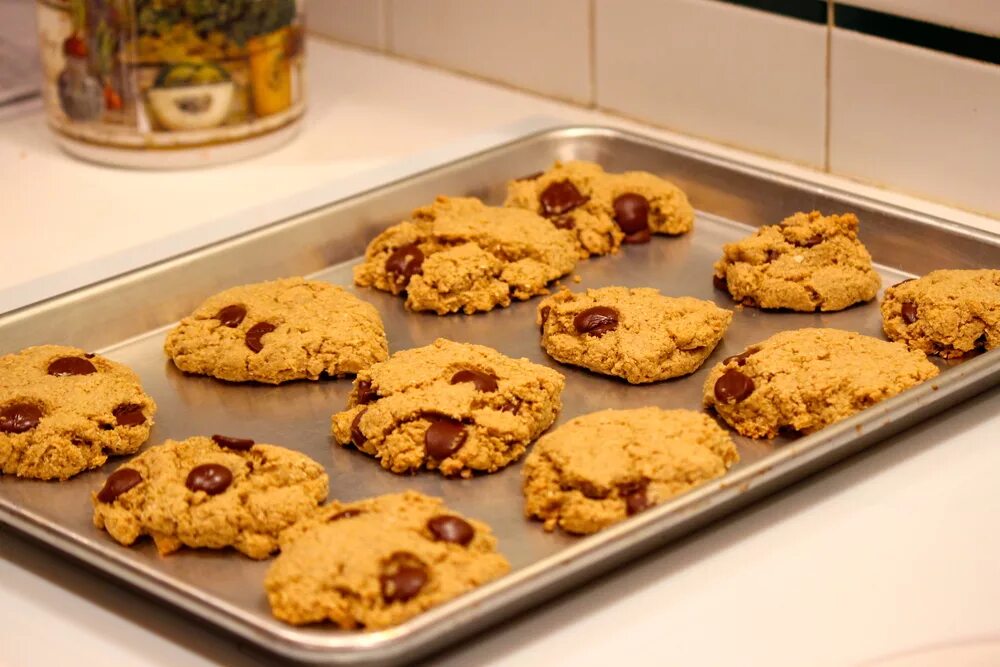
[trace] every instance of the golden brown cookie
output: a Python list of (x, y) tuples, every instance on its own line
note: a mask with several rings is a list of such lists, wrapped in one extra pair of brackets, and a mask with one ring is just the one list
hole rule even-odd
[(508, 306), (514, 300), (526, 300), (536, 295), (548, 293), (547, 284), (571, 272), (577, 262), (573, 234), (552, 228), (530, 212), (514, 209), (487, 207), (477, 199), (439, 197), (434, 203), (413, 212), (411, 221), (402, 222), (385, 230), (368, 245), (363, 263), (354, 268), (355, 284), (373, 287), (396, 294), (406, 292), (406, 305), (410, 310), (435, 312), (441, 315), (458, 312), (469, 314)]
[(921, 278), (906, 280), (887, 289), (881, 307), (884, 331), (890, 339), (906, 343), (909, 347), (946, 358), (960, 357), (977, 349), (990, 350), (1000, 346), (1000, 270), (942, 270), (934, 271)]
[(235, 382), (252, 381), (273, 384), (299, 379), (317, 380), (321, 377), (353, 374), (388, 356), (388, 345), (380, 316), (375, 308), (338, 286), (296, 277), (235, 287), (211, 296), (167, 335), (164, 350), (180, 370)]
[(669, 410), (647, 407), (628, 410), (605, 410), (573, 419), (540, 439), (526, 459), (523, 469), (523, 488), (526, 517), (543, 520), (546, 531), (558, 527), (570, 533), (593, 533), (643, 510), (664, 502), (705, 482), (723, 475), (740, 458), (728, 434), (705, 414), (687, 410)]
[(124, 365), (74, 347), (43, 345), (24, 349), (17, 353), (0, 356), (0, 471), (21, 477), (64, 480), (83, 471), (103, 465), (109, 456), (134, 453), (149, 436), (157, 405), (143, 390), (137, 375)]
[(606, 173), (600, 166), (589, 161), (557, 162), (546, 172), (509, 182), (505, 205), (536, 211), (557, 227), (574, 230), (582, 258), (616, 252), (621, 243), (644, 243), (649, 241), (652, 233), (675, 235), (690, 232), (694, 221), (694, 212), (684, 193), (671, 183), (648, 172), (634, 171), (617, 174)]
[(94, 526), (105, 530), (119, 543), (130, 546), (142, 535), (150, 535), (163, 556), (183, 547), (220, 549), (231, 546), (251, 558), (264, 559), (278, 549), (278, 535), (297, 520), (311, 513), (327, 496), (329, 478), (321, 465), (299, 452), (268, 444), (255, 444), (252, 440), (216, 435), (211, 438), (199, 436), (180, 441), (169, 440), (138, 455), (109, 476), (100, 490), (92, 494)]
[(410, 491), (349, 503), (332, 502), (282, 535), (282, 553), (270, 567), (264, 583), (273, 615), (293, 626), (330, 621), (345, 629), (361, 628), (375, 630), (397, 625), (420, 613), (507, 573), (511, 566), (496, 550), (496, 539), (486, 524), (463, 517), (450, 509), (439, 499)]
[(854, 214), (824, 216), (814, 210), (810, 213), (796, 213), (778, 224), (761, 227), (750, 236), (738, 242), (725, 245), (723, 257), (714, 265), (714, 285), (745, 305), (769, 309), (785, 308), (797, 311), (837, 311), (874, 298), (882, 281), (873, 268), (870, 254), (857, 237), (858, 221)]
[(902, 344), (883, 341), (856, 333), (834, 329), (805, 328), (776, 334), (717, 364), (710, 372), (703, 389), (703, 405), (713, 408), (731, 426), (743, 435), (756, 438), (771, 438), (786, 429), (803, 433), (810, 433), (843, 419), (937, 375), (939, 371), (922, 352), (909, 350)]
[(332, 433), (338, 444), (354, 447), (377, 458), (383, 467), (399, 474), (423, 468), (436, 469), (446, 475), (470, 476), (474, 471), (493, 472), (520, 458), (528, 445), (550, 426), (560, 409), (564, 377), (557, 372), (524, 359), (513, 359), (487, 347), (438, 339), (432, 345), (397, 352), (389, 359), (358, 374), (346, 410), (332, 416)]
[(565, 290), (539, 302), (536, 321), (541, 325), (541, 345), (549, 355), (561, 362), (584, 367), (596, 372), (621, 377), (634, 384), (648, 383), (689, 374), (695, 371), (713, 351), (723, 336), (732, 318), (732, 313), (710, 302), (688, 297), (666, 297), (653, 288), (606, 287), (575, 294)]

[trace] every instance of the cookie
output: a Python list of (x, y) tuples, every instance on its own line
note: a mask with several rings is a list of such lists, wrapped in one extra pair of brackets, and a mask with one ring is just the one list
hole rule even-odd
[(556, 371), (523, 359), (513, 359), (487, 347), (438, 339), (432, 345), (402, 351), (358, 374), (345, 411), (332, 415), (332, 434), (338, 444), (352, 446), (378, 459), (383, 467), (398, 474), (423, 468), (435, 469), (448, 476), (497, 471), (520, 457), (531, 442), (551, 425), (560, 409), (564, 377)]
[(300, 625), (330, 621), (345, 629), (361, 628), (375, 630), (397, 625), (418, 614), (509, 572), (510, 565), (496, 550), (496, 540), (487, 525), (453, 512), (438, 499), (410, 491), (351, 503), (330, 503), (312, 518), (295, 525), (282, 536), (282, 552), (266, 572), (265, 587), (273, 615), (286, 623)]
[(525, 462), (522, 473), (526, 517), (543, 520), (545, 529), (550, 531), (557, 527), (571, 533), (593, 533), (646, 509), (662, 503), (703, 483), (722, 476), (740, 457), (729, 435), (705, 414), (687, 410), (665, 410), (653, 407), (625, 410), (605, 410), (573, 419), (538, 440)]
[(909, 347), (946, 358), (960, 357), (978, 349), (990, 350), (1000, 346), (1000, 270), (938, 270), (918, 279), (906, 280), (887, 289), (881, 307), (884, 331), (890, 339), (906, 343)]
[(381, 318), (375, 308), (338, 286), (296, 277), (235, 287), (210, 297), (168, 334), (163, 349), (181, 371), (236, 382), (251, 381), (274, 384), (300, 379), (316, 380), (323, 376), (339, 376), (353, 374), (388, 357), (388, 346)]
[(883, 341), (856, 333), (834, 329), (807, 328), (779, 333), (716, 365), (710, 372), (703, 389), (703, 404), (712, 408), (731, 426), (741, 434), (752, 438), (773, 438), (782, 430), (810, 433), (843, 419), (937, 375), (939, 371), (922, 352), (908, 350), (905, 345)]
[(109, 455), (133, 454), (148, 439), (157, 405), (143, 390), (138, 376), (124, 365), (74, 347), (43, 345), (24, 349), (17, 353), (0, 356), (0, 472), (29, 478), (64, 480), (83, 471), (104, 465)]
[(395, 294), (406, 293), (406, 306), (413, 311), (431, 311), (442, 315), (457, 312), (470, 314), (508, 306), (514, 300), (526, 300), (536, 295), (548, 293), (547, 284), (572, 271), (576, 262), (573, 234), (547, 226), (537, 216), (526, 211), (485, 206), (478, 199), (439, 197), (433, 204), (413, 211), (412, 219), (386, 229), (368, 245), (364, 262), (354, 268), (355, 284), (373, 287)]
[(763, 226), (743, 240), (725, 245), (723, 257), (714, 264), (714, 285), (745, 305), (769, 309), (783, 308), (802, 312), (842, 310), (854, 304), (874, 299), (882, 282), (873, 267), (871, 256), (857, 237), (858, 220), (854, 214), (824, 216), (814, 210), (810, 213), (796, 213), (777, 225)]
[(622, 243), (644, 243), (649, 241), (652, 233), (675, 235), (690, 232), (694, 221), (694, 212), (685, 194), (671, 183), (648, 172), (636, 171), (614, 174), (607, 173), (597, 164), (583, 161), (555, 162), (548, 171), (508, 183), (506, 205), (536, 211), (557, 227), (574, 230), (581, 258), (616, 252)]
[(216, 435), (211, 437), (195, 436), (182, 441), (169, 440), (138, 455), (109, 476), (100, 490), (92, 494), (94, 526), (105, 530), (119, 543), (130, 547), (142, 535), (151, 535), (160, 554), (167, 555), (183, 547), (220, 549), (231, 546), (252, 559), (264, 559), (278, 549), (280, 532), (314, 510), (327, 497), (328, 477), (322, 466), (303, 454), (275, 445), (255, 444), (252, 440)]
[(541, 344), (547, 353), (560, 362), (580, 366), (599, 373), (621, 377), (633, 384), (649, 383), (693, 373), (703, 363), (721, 340), (732, 318), (732, 313), (710, 302), (688, 297), (666, 297), (653, 288), (606, 287), (575, 294), (565, 290), (543, 300), (537, 310), (537, 321), (541, 326)]

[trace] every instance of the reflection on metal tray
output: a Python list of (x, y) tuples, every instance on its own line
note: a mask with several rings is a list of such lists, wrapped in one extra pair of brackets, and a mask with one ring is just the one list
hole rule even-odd
[[(726, 476), (586, 539), (548, 533), (522, 517), (519, 465), (469, 480), (447, 480), (434, 473), (398, 477), (381, 469), (371, 457), (333, 445), (328, 434), (330, 413), (344, 407), (351, 381), (299, 382), (277, 387), (237, 385), (181, 375), (165, 358), (161, 349), (165, 328), (210, 294), (233, 285), (303, 273), (350, 287), (352, 267), (370, 237), (438, 194), (473, 195), (499, 203), (508, 179), (543, 169), (555, 159), (594, 159), (612, 171), (642, 169), (662, 174), (687, 190), (699, 214), (694, 232), (678, 238), (657, 237), (648, 245), (626, 247), (621, 254), (580, 263), (581, 288), (609, 285), (654, 286), (668, 295), (692, 295), (732, 308), (728, 297), (712, 289), (711, 266), (724, 244), (797, 210), (855, 211), (862, 221), (861, 233), (886, 284), (937, 268), (1000, 267), (1000, 237), (616, 130), (583, 127), (537, 133), (266, 228), (1, 317), (0, 338), (5, 352), (41, 342), (69, 343), (101, 351), (135, 368), (161, 408), (150, 443), (197, 434), (226, 433), (297, 448), (328, 466), (332, 496), (347, 500), (411, 488), (442, 497), (455, 509), (492, 524), (513, 573), (388, 631), (352, 634), (324, 626), (292, 628), (270, 617), (262, 585), (267, 562), (252, 562), (233, 552), (186, 551), (161, 559), (149, 543), (129, 550), (91, 527), (89, 494), (116, 464), (59, 485), (0, 477), (0, 520), (160, 600), (231, 631), (264, 649), (302, 660), (332, 664), (393, 662), (413, 659), (552, 596), (977, 393), (1000, 380), (1000, 349), (951, 365), (936, 379), (808, 437), (756, 441), (735, 437), (743, 460)], [(703, 368), (690, 377), (641, 387), (556, 364), (540, 350), (532, 301), (487, 314), (443, 317), (405, 312), (401, 300), (379, 292), (350, 288), (381, 310), (393, 351), (430, 342), (440, 336), (483, 344), (560, 369), (568, 377), (560, 423), (596, 409), (652, 405), (700, 409), (701, 383), (712, 364), (775, 332), (809, 326), (838, 327), (880, 336), (879, 306), (873, 303), (830, 314), (767, 313), (738, 307), (726, 337)]]

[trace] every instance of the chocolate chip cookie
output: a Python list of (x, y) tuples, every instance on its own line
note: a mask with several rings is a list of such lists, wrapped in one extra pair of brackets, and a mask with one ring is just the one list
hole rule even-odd
[(584, 367), (596, 372), (621, 377), (633, 384), (649, 383), (689, 374), (695, 371), (713, 351), (723, 336), (732, 318), (732, 313), (709, 302), (689, 297), (666, 297), (653, 288), (606, 287), (575, 294), (565, 290), (543, 300), (537, 310), (537, 321), (541, 326), (541, 344), (547, 353), (560, 362)]
[(248, 439), (216, 435), (210, 438), (199, 436), (180, 441), (169, 440), (138, 455), (109, 476), (100, 490), (92, 494), (94, 526), (105, 530), (119, 543), (130, 546), (142, 535), (151, 535), (160, 554), (170, 554), (183, 546), (216, 549), (232, 547), (253, 559), (264, 559), (278, 549), (280, 532), (315, 509), (327, 496), (328, 478), (322, 466), (303, 454), (278, 446), (256, 443)]
[(109, 456), (134, 453), (149, 436), (157, 405), (143, 390), (138, 376), (124, 365), (74, 347), (43, 345), (24, 349), (17, 353), (0, 356), (0, 471), (21, 477), (64, 480), (83, 471), (103, 465)]
[(551, 531), (557, 526), (570, 533), (593, 533), (648, 508), (662, 503), (703, 483), (722, 476), (740, 457), (729, 435), (705, 414), (687, 410), (665, 410), (653, 407), (630, 410), (606, 410), (575, 418), (539, 439), (525, 461), (523, 469), (523, 488), (526, 517), (543, 520), (545, 529)]
[(756, 438), (773, 438), (782, 430), (810, 433), (845, 418), (937, 375), (939, 371), (922, 352), (908, 350), (905, 345), (883, 341), (856, 333), (834, 329), (806, 328), (777, 334), (716, 365), (710, 372), (703, 390), (703, 405), (712, 408), (731, 426), (743, 435)]
[(574, 237), (570, 232), (554, 228), (529, 211), (485, 206), (478, 199), (439, 197), (432, 205), (415, 210), (411, 219), (388, 228), (368, 245), (364, 262), (354, 268), (354, 277), (356, 285), (373, 287), (396, 294), (406, 293), (406, 306), (413, 311), (430, 311), (441, 315), (458, 312), (470, 314), (508, 306), (514, 300), (524, 300), (548, 292), (546, 285), (572, 271), (577, 261)]
[(331, 620), (341, 628), (375, 630), (397, 625), (418, 614), (509, 572), (510, 565), (496, 550), (496, 540), (487, 525), (453, 512), (438, 499), (410, 491), (399, 494), (385, 495), (353, 503), (330, 503), (314, 516), (286, 531), (282, 538), (282, 551), (265, 576), (265, 587), (273, 615), (294, 626)]
[(814, 210), (810, 213), (796, 213), (778, 224), (761, 227), (750, 236), (738, 242), (725, 245), (723, 257), (714, 264), (714, 285), (745, 305), (769, 309), (783, 308), (802, 312), (842, 310), (854, 304), (871, 300), (875, 297), (881, 283), (880, 278), (873, 268), (870, 254), (857, 236), (859, 222), (854, 214), (833, 215), (825, 216)]
[(884, 331), (890, 339), (906, 343), (909, 347), (946, 358), (960, 357), (977, 349), (990, 350), (1000, 346), (1000, 270), (937, 270), (917, 279), (906, 280), (887, 289), (881, 307)]
[(388, 356), (388, 346), (381, 318), (375, 308), (338, 286), (296, 277), (236, 287), (211, 296), (167, 335), (164, 350), (180, 370), (235, 382), (252, 381), (273, 384), (299, 379), (317, 380), (321, 377), (353, 374)]
[(561, 407), (561, 393), (565, 382), (562, 374), (524, 359), (513, 359), (487, 347), (438, 339), (431, 345), (398, 352), (388, 360), (359, 373), (345, 411), (332, 415), (332, 434), (338, 444), (352, 446), (378, 459), (383, 467), (399, 474), (423, 468), (439, 470), (443, 475), (470, 477), (473, 471), (494, 472), (519, 458), (531, 442), (551, 425)]
[(548, 171), (508, 183), (506, 205), (536, 211), (557, 227), (575, 231), (580, 257), (616, 252), (622, 243), (647, 243), (653, 233), (675, 235), (690, 232), (694, 221), (693, 210), (684, 193), (671, 183), (648, 172), (634, 171), (617, 174), (606, 173), (601, 166), (589, 161), (557, 162)]

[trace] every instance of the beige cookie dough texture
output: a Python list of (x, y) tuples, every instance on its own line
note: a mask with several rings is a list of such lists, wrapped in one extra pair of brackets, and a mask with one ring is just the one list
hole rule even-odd
[(537, 176), (508, 182), (506, 206), (522, 208), (541, 213), (540, 196), (550, 185), (564, 181), (572, 183), (583, 196), (588, 198), (587, 202), (572, 210), (551, 220), (553, 225), (571, 229), (575, 233), (581, 258), (612, 253), (618, 250), (626, 236), (615, 222), (614, 200), (621, 195), (631, 193), (642, 195), (649, 201), (648, 227), (652, 233), (676, 235), (690, 231), (694, 223), (694, 212), (684, 192), (668, 181), (648, 172), (634, 171), (618, 174), (606, 173), (599, 164), (583, 161), (557, 162), (548, 170)]
[(887, 289), (881, 307), (884, 331), (890, 339), (906, 343), (909, 347), (946, 358), (960, 357), (977, 349), (991, 350), (1000, 346), (1000, 270), (937, 270), (918, 279), (905, 281)]
[(874, 298), (881, 284), (880, 278), (873, 268), (870, 254), (857, 237), (858, 220), (854, 214), (824, 216), (815, 211), (808, 213), (796, 213), (778, 224), (761, 227), (750, 236), (738, 242), (724, 245), (724, 256), (713, 265), (716, 281), (722, 280), (731, 296), (744, 304), (769, 309), (785, 308), (797, 311), (837, 311)]
[[(395, 294), (406, 293), (406, 306), (413, 311), (430, 311), (441, 315), (459, 312), (470, 314), (508, 306), (514, 300), (526, 300), (534, 296), (548, 293), (547, 284), (573, 271), (577, 260), (574, 238), (570, 232), (553, 228), (529, 211), (485, 206), (478, 199), (438, 197), (434, 204), (413, 211), (412, 219), (387, 228), (368, 245), (363, 262), (354, 269), (356, 285), (372, 287)], [(406, 281), (387, 270), (387, 262), (396, 250), (416, 246), (422, 257), (419, 270)]]
[[(705, 414), (688, 410), (664, 410), (653, 406), (630, 410), (605, 410), (573, 419), (539, 440), (525, 461), (523, 469), (523, 487), (526, 517), (543, 520), (546, 531), (558, 527), (570, 533), (592, 533), (623, 520), (635, 511), (662, 503), (705, 482), (722, 476), (740, 457), (729, 435)], [(629, 497), (642, 493), (639, 507), (630, 506)]]
[[(210, 297), (167, 335), (164, 350), (180, 370), (235, 382), (252, 381), (273, 384), (300, 379), (317, 380), (321, 375), (338, 376), (353, 374), (388, 356), (388, 345), (381, 318), (375, 308), (340, 287), (328, 283), (295, 277), (231, 288)], [(259, 323), (274, 324), (274, 330), (260, 337), (261, 349), (257, 353), (247, 346), (246, 333)], [(236, 327), (225, 326), (218, 317), (220, 310), (233, 305), (245, 307), (246, 315)]]
[[(314, 517), (287, 531), (282, 540), (282, 552), (269, 569), (265, 579), (265, 587), (272, 612), (280, 620), (295, 625), (330, 621), (345, 629), (377, 630), (397, 625), (418, 614), (507, 573), (511, 566), (496, 549), (497, 542), (488, 525), (472, 519), (463, 518), (475, 530), (471, 541), (465, 545), (437, 540), (426, 524), (431, 518), (442, 516), (462, 517), (448, 508), (438, 499), (409, 491), (351, 503), (329, 503)], [(401, 553), (426, 573), (426, 580), (414, 596), (406, 600), (387, 601), (383, 598), (381, 580), (389, 565)], [(329, 521), (330, 517), (344, 512), (355, 515)]]
[[(85, 351), (74, 347), (43, 345), (24, 349), (17, 353), (0, 356), (0, 411), (15, 404), (30, 404), (40, 409), (42, 414), (36, 427), (20, 433), (0, 433), (0, 469), (4, 473), (30, 478), (64, 480), (83, 471), (104, 465), (109, 455), (133, 454), (148, 439), (157, 405), (143, 390), (138, 376), (128, 367), (101, 356), (86, 357)], [(64, 357), (86, 358), (97, 371), (84, 375), (52, 376), (47, 371), (50, 363)], [(120, 425), (114, 411), (122, 406), (136, 406), (145, 419), (142, 424)]]
[[(541, 344), (547, 353), (560, 362), (583, 367), (599, 373), (621, 377), (633, 384), (649, 383), (690, 374), (700, 367), (721, 340), (732, 319), (732, 313), (710, 302), (688, 297), (668, 297), (651, 288), (606, 287), (575, 294), (565, 290), (543, 300), (537, 309), (537, 321), (541, 326)], [(579, 332), (574, 325), (574, 318), (588, 309), (599, 306), (614, 308), (620, 316), (617, 328), (598, 337)]]
[[(773, 438), (783, 429), (810, 433), (841, 420), (937, 375), (939, 371), (922, 352), (908, 350), (903, 344), (884, 341), (852, 332), (833, 329), (808, 328), (782, 332), (749, 347), (741, 357), (731, 357), (712, 368), (704, 385), (703, 404), (712, 408), (731, 426), (743, 435), (755, 438)], [(730, 371), (739, 372), (753, 381), (753, 391), (743, 400), (724, 402), (716, 396), (716, 384), (722, 375)]]
[[(220, 549), (231, 546), (252, 559), (265, 559), (277, 550), (280, 532), (316, 509), (327, 497), (329, 479), (322, 466), (303, 454), (275, 445), (255, 444), (246, 452), (218, 446), (211, 438), (198, 436), (181, 441), (169, 440), (140, 454), (120, 467), (136, 470), (143, 480), (110, 503), (101, 502), (93, 493), (93, 525), (105, 530), (119, 543), (128, 546), (145, 534), (152, 537), (159, 552), (165, 556), (183, 547)], [(233, 477), (231, 485), (217, 496), (189, 489), (184, 483), (192, 469), (203, 464), (216, 464), (228, 468)]]
[[(384, 468), (399, 473), (425, 468), (436, 469), (446, 476), (470, 476), (474, 472), (493, 472), (520, 458), (528, 445), (552, 424), (560, 409), (564, 378), (556, 371), (523, 359), (510, 358), (491, 348), (439, 339), (431, 345), (397, 352), (388, 360), (359, 373), (345, 411), (332, 415), (332, 433), (338, 444), (352, 446), (352, 429), (356, 427), (365, 440), (358, 446), (361, 451), (377, 458)], [(465, 443), (449, 457), (439, 460), (427, 454), (425, 446), (426, 434), (433, 420), (442, 417), (461, 422)], [(481, 391), (471, 382), (450, 383), (455, 374), (463, 369), (487, 373), (495, 378), (497, 389), (490, 392)], [(359, 387), (367, 384), (379, 397), (366, 404), (361, 404)]]

